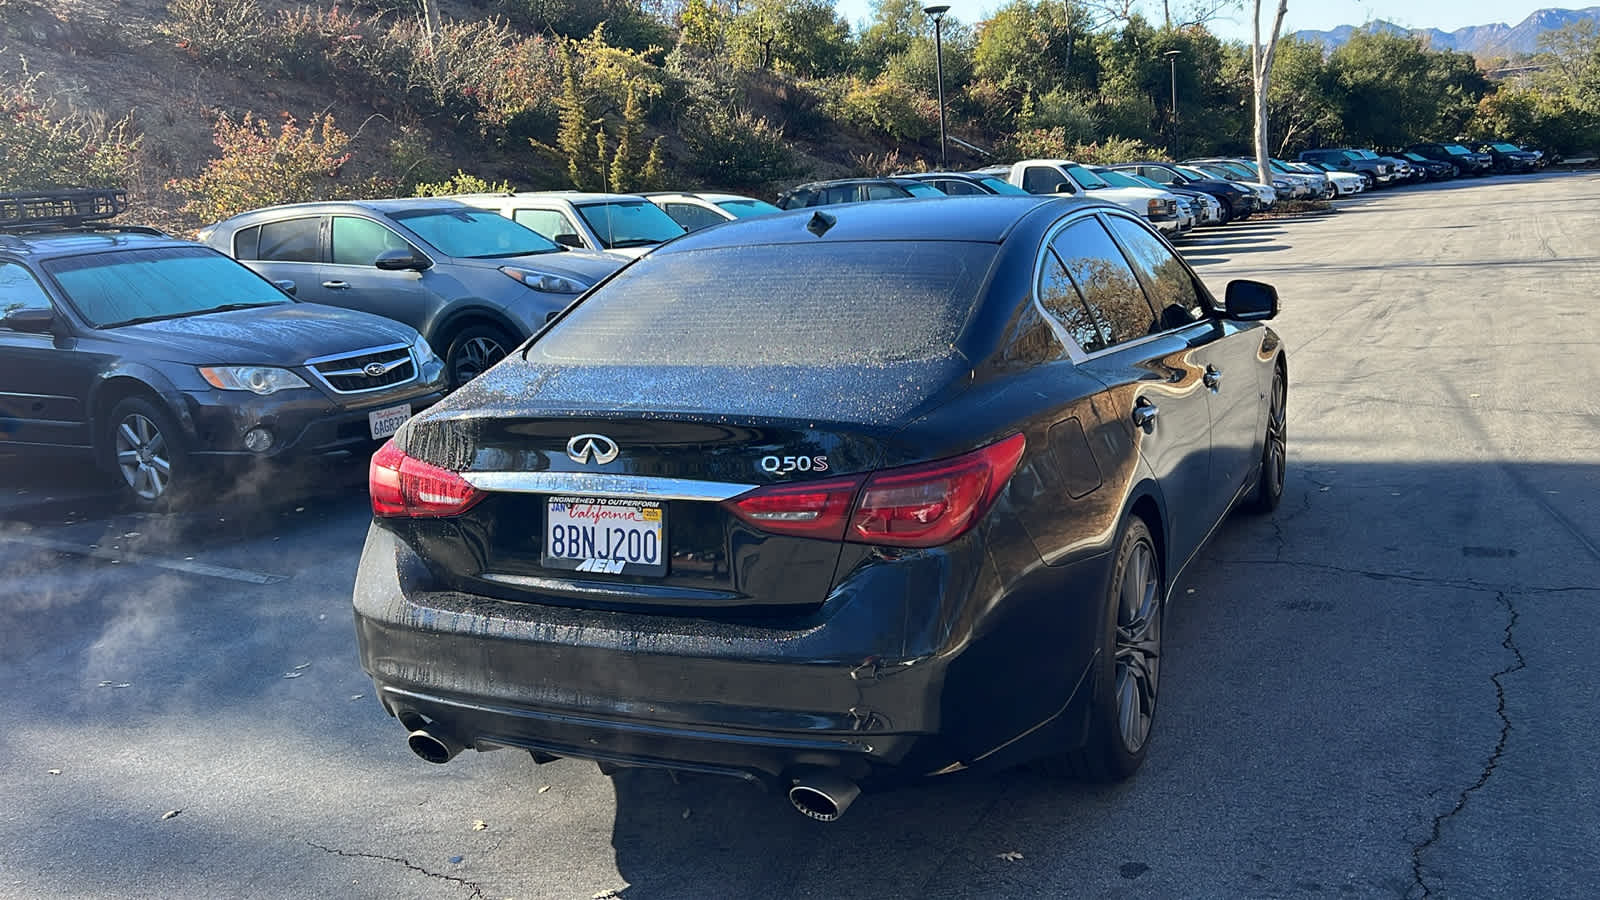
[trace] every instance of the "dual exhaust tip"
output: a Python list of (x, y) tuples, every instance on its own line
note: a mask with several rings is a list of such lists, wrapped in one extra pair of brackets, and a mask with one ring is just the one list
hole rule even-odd
[[(860, 794), (860, 788), (855, 782), (827, 770), (797, 772), (787, 793), (790, 803), (797, 811), (811, 819), (822, 822), (833, 822), (840, 819)], [(407, 739), (408, 748), (418, 757), (430, 763), (442, 765), (449, 762), (464, 749), (463, 745), (448, 733), (433, 726), (423, 726), (410, 732)]]

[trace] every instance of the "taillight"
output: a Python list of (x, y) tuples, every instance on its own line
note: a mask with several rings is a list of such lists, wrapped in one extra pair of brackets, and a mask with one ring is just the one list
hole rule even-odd
[(959, 457), (863, 475), (765, 487), (727, 502), (727, 507), (742, 519), (766, 532), (877, 545), (921, 548), (942, 545), (962, 535), (983, 517), (1015, 470), (1026, 446), (1023, 434), (1019, 434)]
[(1021, 433), (999, 442), (961, 456), (932, 463), (881, 472), (869, 477), (851, 520), (847, 540), (864, 543), (910, 547), (930, 547), (946, 543), (962, 535), (985, 514), (1018, 465), (1026, 444)]
[(764, 487), (729, 501), (725, 504), (739, 517), (764, 531), (775, 533), (832, 540), (842, 540), (852, 505), (863, 478), (854, 476)]
[(374, 516), (382, 517), (428, 518), (453, 516), (465, 511), (477, 503), (484, 495), (456, 473), (408, 456), (391, 439), (373, 456), (369, 469), (369, 488)]

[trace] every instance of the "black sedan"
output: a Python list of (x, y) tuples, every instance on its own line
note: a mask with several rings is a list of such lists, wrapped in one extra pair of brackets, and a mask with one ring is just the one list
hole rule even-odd
[(208, 247), (174, 239), (152, 229), (108, 225), (72, 212), (74, 205), (99, 204), (102, 220), (121, 211), (121, 194), (91, 191), (28, 196), (0, 194), (0, 452), (29, 455), (79, 453), (115, 472), (122, 491), (139, 507), (168, 507), (192, 494), (204, 465), (341, 452), (368, 452), (416, 411), (442, 397), (443, 365), (411, 328), (376, 316), (297, 302), (277, 286)]
[(1526, 150), (1514, 144), (1498, 141), (1477, 145), (1476, 150), (1482, 154), (1486, 154), (1492, 159), (1494, 170), (1501, 173), (1522, 173), (1534, 171), (1541, 167), (1541, 154)]
[(1232, 508), (1274, 509), (1284, 488), (1287, 378), (1284, 346), (1269, 326), (1278, 296), (1263, 283), (1233, 282), (1222, 305), (1148, 224), (1115, 206), (1067, 198), (980, 196), (795, 211), (692, 233), (639, 260), (562, 314), (538, 339), (403, 428), (371, 463), (372, 522), (353, 594), (361, 661), (417, 756), (442, 764), (463, 749), (524, 748), (540, 761), (562, 757), (724, 774), (779, 787), (802, 813), (826, 821), (841, 815), (863, 785), (1043, 759), (1060, 770), (1112, 781), (1131, 776), (1146, 756), (1159, 694), (1164, 616), (1172, 585)]

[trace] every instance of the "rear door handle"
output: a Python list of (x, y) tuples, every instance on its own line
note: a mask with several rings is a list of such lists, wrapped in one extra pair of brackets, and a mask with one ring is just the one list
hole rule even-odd
[(1208, 365), (1203, 377), (1203, 382), (1206, 387), (1215, 391), (1219, 387), (1222, 377), (1222, 372), (1214, 366)]
[(345, 290), (350, 287), (349, 283), (344, 281), (323, 281), (321, 287), (332, 290)]
[(1132, 421), (1138, 427), (1148, 432), (1152, 431), (1160, 408), (1141, 398), (1132, 410)]

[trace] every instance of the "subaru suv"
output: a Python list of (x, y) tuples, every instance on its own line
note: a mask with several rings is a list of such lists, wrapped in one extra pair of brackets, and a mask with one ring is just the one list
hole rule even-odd
[(626, 260), (608, 255), (571, 250), (503, 217), (448, 199), (404, 199), (287, 204), (245, 213), (203, 230), (200, 239), (270, 279), (294, 279), (301, 299), (381, 315), (415, 328), (444, 360), (451, 388), (458, 387), (498, 361), (594, 284), (616, 271)]
[(364, 453), (444, 395), (443, 365), (415, 330), (403, 324), (368, 314), (296, 301), (292, 282), (270, 282), (209, 247), (176, 239), (152, 228), (107, 224), (127, 209), (125, 192), (80, 190), (0, 195), (0, 453), (83, 455), (115, 473), (125, 497), (144, 508), (168, 507), (190, 496), (205, 464), (289, 458), (337, 452)]

